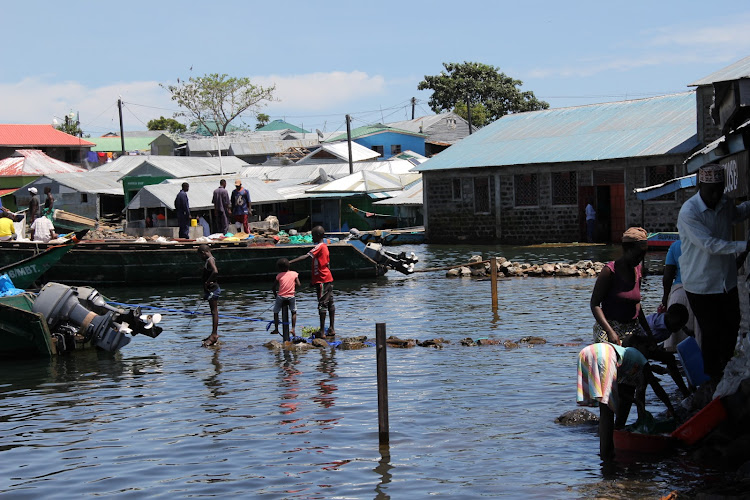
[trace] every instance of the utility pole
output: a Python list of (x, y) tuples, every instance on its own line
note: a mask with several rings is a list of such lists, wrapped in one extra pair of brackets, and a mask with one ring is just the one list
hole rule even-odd
[(466, 100), (467, 109), (467, 113), (469, 129), (469, 135), (471, 135), (473, 131), (472, 130), (471, 106), (468, 96)]
[(413, 120), (415, 117), (415, 111), (416, 99), (417, 98), (413, 97), (411, 99), (411, 119)]
[(117, 102), (118, 106), (119, 114), (119, 120), (121, 139), (121, 156), (125, 155), (124, 132), (123, 126), (122, 109), (122, 101), (120, 97)]
[(347, 140), (348, 144), (348, 148), (349, 170), (350, 174), (353, 174), (353, 161), (352, 156), (351, 135), (351, 131), (350, 124), (351, 120), (350, 115), (346, 114), (346, 118)]

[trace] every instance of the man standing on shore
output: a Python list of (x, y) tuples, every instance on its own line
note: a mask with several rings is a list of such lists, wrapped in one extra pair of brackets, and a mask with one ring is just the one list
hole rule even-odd
[(179, 232), (179, 238), (188, 239), (189, 235), (190, 217), (190, 211), (187, 193), (189, 189), (189, 183), (183, 182), (181, 191), (178, 194), (174, 202), (178, 220)]
[(586, 225), (587, 235), (587, 242), (592, 243), (594, 239), (594, 233), (596, 221), (596, 212), (593, 206), (593, 201), (590, 197), (587, 204), (585, 208)]
[(230, 204), (229, 195), (226, 189), (226, 181), (222, 178), (220, 181), (220, 186), (213, 191), (213, 195), (212, 202), (214, 206), (214, 227), (214, 231), (225, 233), (227, 232), (228, 222), (228, 216), (230, 213)]
[(248, 217), (252, 214), (250, 206), (251, 201), (249, 193), (246, 189), (242, 187), (242, 183), (240, 179), (235, 180), (235, 189), (232, 193), (231, 200), (232, 213), (235, 224), (242, 224), (243, 230), (245, 233), (249, 233)]
[(679, 213), (677, 225), (680, 235), (682, 250), (679, 262), (684, 290), (702, 333), (702, 349), (705, 373), (711, 377), (714, 382), (718, 382), (727, 363), (733, 356), (740, 323), (740, 310), (737, 286), (737, 272), (736, 255), (746, 251), (750, 242), (732, 240), (732, 226), (750, 217), (750, 201), (737, 205), (724, 195), (725, 181), (724, 167), (717, 164), (709, 164), (700, 168), (698, 175), (699, 191), (684, 203)]

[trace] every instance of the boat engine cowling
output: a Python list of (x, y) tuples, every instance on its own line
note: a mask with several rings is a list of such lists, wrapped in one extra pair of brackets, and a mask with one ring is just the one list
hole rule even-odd
[(43, 315), (53, 335), (69, 335), (72, 330), (82, 336), (84, 342), (93, 341), (96, 346), (111, 352), (115, 352), (129, 343), (130, 339), (127, 334), (143, 333), (154, 338), (161, 332), (161, 328), (152, 325), (144, 329), (147, 325), (140, 317), (140, 308), (118, 308), (109, 306), (101, 295), (95, 289), (87, 287), (74, 287), (52, 282), (43, 287), (35, 300), (32, 310)]

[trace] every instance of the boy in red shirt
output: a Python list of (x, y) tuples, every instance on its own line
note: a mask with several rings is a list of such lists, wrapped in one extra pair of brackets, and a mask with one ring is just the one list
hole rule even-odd
[(279, 314), (284, 304), (287, 303), (292, 314), (290, 334), (293, 336), (295, 332), (297, 314), (295, 294), (296, 286), (301, 286), (297, 271), (290, 271), (290, 263), (286, 258), (282, 258), (277, 261), (277, 267), (279, 271), (274, 282), (272, 289), (275, 299), (273, 310), (275, 329), (271, 334), (278, 334)]
[[(300, 261), (308, 257), (312, 258), (312, 277), (311, 282), (316, 290), (318, 302), (318, 308), (320, 320), (320, 335), (335, 336), (334, 323), (335, 308), (333, 297), (333, 278), (329, 267), (330, 261), (328, 248), (323, 239), (326, 230), (321, 226), (316, 226), (311, 230), (313, 242), (316, 244), (311, 251), (304, 255), (293, 259), (290, 264)], [(326, 312), (328, 312), (330, 319), (330, 325), (328, 331), (325, 331), (325, 326)]]

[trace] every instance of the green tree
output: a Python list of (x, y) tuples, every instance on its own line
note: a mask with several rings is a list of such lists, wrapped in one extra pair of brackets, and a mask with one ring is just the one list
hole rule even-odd
[[(481, 127), (490, 122), (488, 113), (484, 105), (478, 103), (471, 106), (471, 121), (473, 126)], [(461, 117), (468, 121), (468, 116), (467, 107), (465, 102), (457, 102), (454, 109), (454, 112)]]
[(171, 99), (186, 111), (175, 113), (175, 117), (180, 116), (188, 117), (202, 124), (206, 129), (211, 130), (207, 122), (215, 122), (218, 135), (226, 135), (227, 126), (245, 111), (249, 111), (256, 114), (269, 101), (274, 101), (275, 86), (265, 87), (253, 84), (249, 78), (245, 77), (239, 78), (217, 73), (196, 77), (190, 77), (188, 81), (177, 81), (177, 85), (160, 85), (171, 94)]
[(161, 115), (159, 119), (154, 119), (150, 120), (147, 124), (148, 130), (167, 130), (170, 132), (175, 133), (184, 132), (187, 127), (183, 124), (172, 118), (166, 118)]
[(488, 121), (493, 121), (507, 114), (549, 108), (549, 103), (537, 99), (531, 91), (522, 91), (520, 87), (524, 83), (503, 74), (498, 67), (474, 62), (465, 62), (461, 63), (443, 63), (444, 69), (439, 75), (427, 76), (418, 85), (418, 90), (432, 90), (433, 93), (429, 100), (429, 106), (436, 113), (455, 109), (459, 103), (463, 103), (465, 110), (467, 100), (472, 106), (472, 123), (477, 123), (474, 119), (474, 105), (481, 104), (486, 112)]
[(80, 127), (80, 123), (78, 118), (78, 114), (72, 112), (64, 117), (63, 121), (55, 126), (56, 129), (73, 136), (79, 137), (83, 137), (83, 132)]
[(262, 113), (258, 113), (256, 116), (256, 130), (261, 128), (267, 124), (270, 120), (270, 119), (269, 115)]

